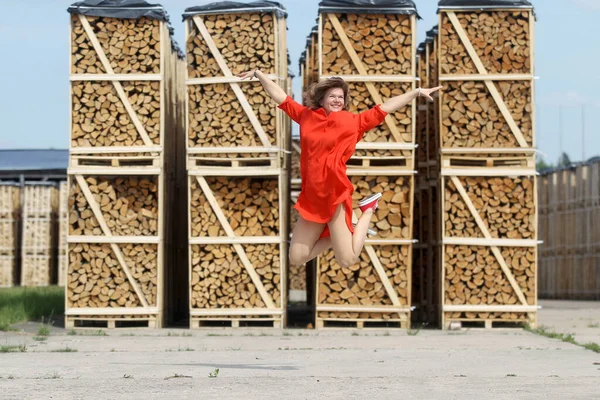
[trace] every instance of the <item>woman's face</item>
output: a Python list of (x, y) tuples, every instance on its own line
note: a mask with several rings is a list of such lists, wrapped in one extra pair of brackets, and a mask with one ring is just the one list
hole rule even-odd
[(331, 88), (327, 90), (327, 91), (321, 103), (321, 105), (327, 113), (342, 111), (344, 107), (344, 93), (343, 89), (339, 88)]

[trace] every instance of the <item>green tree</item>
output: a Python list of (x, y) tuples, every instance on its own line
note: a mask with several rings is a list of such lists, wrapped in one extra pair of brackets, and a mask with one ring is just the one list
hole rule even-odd
[(557, 165), (557, 167), (561, 168), (564, 167), (568, 167), (572, 164), (570, 158), (566, 152), (563, 152), (559, 158)]

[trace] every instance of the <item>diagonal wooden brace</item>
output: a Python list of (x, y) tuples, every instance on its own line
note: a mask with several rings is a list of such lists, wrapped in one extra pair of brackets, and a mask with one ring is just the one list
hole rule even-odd
[[(527, 148), (529, 146), (520, 129), (517, 125), (512, 115), (508, 109), (503, 99), (495, 85), (491, 80), (484, 80), (485, 83), (490, 93), (494, 99), (498, 107), (509, 126), (513, 134), (521, 147)], [(450, 11), (447, 14), (450, 20), (461, 40), (465, 48), (475, 65), (480, 75), (487, 75), (488, 73), (459, 21), (454, 12)]]
[[(241, 244), (232, 244), (261, 297), (267, 308), (272, 309), (277, 308), (274, 303), (271, 297), (266, 290), (260, 278), (246, 254)], [(232, 238), (236, 237), (235, 233), (231, 227), (212, 192), (210, 187), (203, 176), (196, 176), (198, 182), (207, 199), (228, 237)]]
[[(484, 235), (486, 239), (493, 239), (474, 205), (468, 196), (465, 189), (459, 179), (454, 175), (451, 179), (475, 220), (478, 226)], [(492, 251), (499, 263), (503, 271), (520, 302), (524, 305), (528, 305), (521, 289), (517, 283), (505, 260), (497, 246), (491, 246)]]
[[(241, 89), (238, 83), (230, 83), (231, 87), (234, 92), (252, 125), (259, 137), (264, 147), (273, 147), (261, 124), (258, 120), (254, 112), (245, 95)], [(229, 78), (234, 77), (219, 50), (215, 44), (202, 19), (198, 16), (194, 16), (193, 19), (200, 33), (204, 39), (217, 63), (225, 76)]]
[[(82, 175), (76, 175), (75, 177), (89, 205), (103, 232), (106, 237), (111, 237), (113, 236), (109, 228), (95, 199)], [(120, 248), (116, 243), (109, 243), (115, 255), (139, 299), (144, 307), (150, 307), (138, 283), (134, 278), (127, 264)]]

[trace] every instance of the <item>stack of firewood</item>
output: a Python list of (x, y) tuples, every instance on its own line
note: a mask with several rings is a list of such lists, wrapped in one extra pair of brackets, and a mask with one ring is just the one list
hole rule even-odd
[(414, 284), (424, 305), (433, 309), (432, 313), (422, 314), (421, 322), (440, 324), (444, 329), (458, 323), (489, 327), (502, 323), (536, 323), (537, 236), (537, 215), (534, 149), (535, 145), (533, 103), (533, 10), (531, 6), (516, 8), (491, 6), (482, 0), (480, 9), (463, 8), (451, 1), (441, 1), (440, 6), (440, 24), (423, 46), (422, 56), (426, 59), (425, 75), (428, 86), (444, 85), (436, 102), (424, 107), (419, 116), (423, 120), (420, 146), (427, 148), (418, 170), (425, 176), (420, 179), (420, 222), (428, 225), (420, 228), (429, 256), (420, 264), (420, 280)]
[[(348, 174), (356, 190), (352, 197), (354, 210), (358, 210), (358, 201), (374, 193), (383, 193), (378, 209), (373, 215), (370, 226), (378, 235), (368, 239), (357, 264), (349, 268), (343, 268), (336, 262), (334, 252), (330, 250), (318, 258), (317, 283), (317, 327), (336, 326), (341, 323), (356, 327), (373, 326), (390, 326), (407, 327), (410, 319), (411, 289), (414, 162), (414, 146), (416, 130), (416, 101), (389, 115), (382, 124), (366, 133), (348, 166)], [(388, 8), (378, 13), (372, 6), (358, 9), (352, 4), (352, 13), (342, 7), (321, 5), (319, 19), (321, 36), (317, 42), (321, 47), (316, 50), (319, 79), (325, 79), (331, 76), (342, 76), (349, 84), (350, 112), (359, 113), (415, 88), (417, 76), (415, 36), (416, 32), (416, 8), (408, 1), (405, 6), (393, 10)], [(356, 211), (356, 217), (360, 217), (360, 211)]]
[(126, 317), (147, 322), (152, 327), (161, 325), (164, 287), (164, 236), (169, 225), (162, 213), (172, 208), (174, 180), (169, 179), (177, 163), (172, 153), (176, 148), (180, 101), (177, 88), (182, 77), (178, 72), (177, 46), (170, 37), (168, 19), (164, 10), (141, 3), (124, 9), (117, 6), (98, 5), (91, 2), (70, 7), (71, 17), (71, 150), (67, 193), (61, 197), (64, 203), (60, 213), (66, 217), (66, 227), (61, 229), (61, 243), (68, 242), (64, 282), (59, 272), (59, 283), (66, 286), (66, 326), (75, 326), (88, 320), (107, 321), (107, 326), (114, 326), (116, 320)]
[(16, 279), (16, 265), (18, 249), (18, 229), (20, 217), (21, 189), (16, 185), (0, 185), (0, 287), (12, 287)]
[(191, 327), (199, 327), (220, 323), (233, 327), (243, 324), (262, 323), (272, 327), (280, 326), (285, 305), (287, 246), (288, 185), (286, 149), (291, 145), (290, 124), (257, 80), (243, 81), (234, 75), (251, 70), (260, 70), (285, 90), (289, 88), (285, 11), (275, 3), (264, 7), (239, 3), (225, 3), (217, 9), (212, 6), (190, 8), (185, 11), (187, 71), (187, 100), (188, 104), (187, 139), (189, 202), (189, 245), (191, 268), (190, 284)]

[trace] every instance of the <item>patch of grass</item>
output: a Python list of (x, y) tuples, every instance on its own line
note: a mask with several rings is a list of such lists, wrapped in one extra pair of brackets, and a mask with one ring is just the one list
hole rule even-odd
[(584, 344), (583, 347), (589, 350), (593, 351), (597, 353), (600, 353), (600, 345), (597, 344), (597, 343), (589, 342), (591, 343)]
[(353, 332), (352, 331), (351, 336), (359, 336), (361, 335), (357, 332)]
[(179, 334), (175, 332), (169, 332), (168, 331), (167, 336), (172, 337), (170, 336), (181, 337), (193, 337), (193, 333), (192, 333), (188, 331), (184, 331), (180, 334)]
[(33, 339), (35, 341), (45, 341), (49, 338), (46, 336), (33, 336), (32, 340)]
[(70, 329), (67, 333), (67, 335), (77, 335), (77, 331), (74, 329)]
[(214, 371), (209, 373), (208, 377), (211, 378), (217, 378), (219, 373), (219, 368), (215, 368), (217, 369), (214, 369)]
[(40, 336), (46, 336), (46, 337), (50, 335), (50, 332), (49, 327), (43, 324), (38, 327), (37, 335)]
[(415, 329), (417, 330), (409, 329), (408, 328), (407, 333), (410, 336), (415, 336), (419, 334), (421, 330), (422, 329)]
[(292, 333), (287, 331), (284, 331), (283, 334), (283, 336), (292, 336)]
[(0, 288), (0, 330), (5, 331), (12, 330), (11, 325), (16, 323), (30, 321), (40, 321), (43, 317), (47, 318), (53, 315), (59, 315), (64, 313), (64, 288), (57, 286), (30, 288), (14, 287), (16, 288)]
[(56, 372), (53, 373), (53, 374), (45, 378), (46, 379), (59, 379), (61, 378), (60, 374), (59, 374)]
[(0, 353), (19, 352), (25, 352), (27, 351), (27, 347), (24, 343), (23, 345), (0, 345)]
[(167, 377), (164, 379), (166, 380), (180, 378), (192, 378), (192, 376), (188, 376), (179, 374), (174, 374), (173, 376)]
[[(219, 336), (232, 336), (232, 334), (228, 334), (212, 333), (207, 333), (206, 336), (218, 337)], [(251, 333), (250, 336), (253, 336)]]
[(109, 336), (108, 333), (107, 333), (101, 329), (97, 330), (88, 330), (77, 333), (77, 335), (84, 336)]
[(66, 353), (72, 352), (76, 352), (79, 350), (72, 348), (71, 349), (68, 345), (64, 348), (59, 349), (51, 350), (51, 352), (68, 352)]
[(587, 327), (590, 328), (598, 328), (600, 327), (600, 323), (590, 323), (592, 322), (588, 323)]
[(185, 347), (183, 348), (179, 348), (178, 352), (179, 351), (194, 351), (196, 350), (190, 347)]
[(582, 347), (595, 352), (600, 353), (600, 345), (591, 342), (586, 344), (582, 344), (576, 341), (573, 334), (566, 334), (549, 331), (547, 327), (541, 326), (535, 329), (531, 328), (530, 326), (526, 326), (524, 330), (543, 336), (554, 339), (556, 339)]

